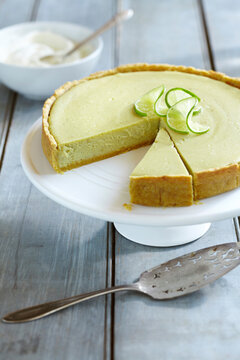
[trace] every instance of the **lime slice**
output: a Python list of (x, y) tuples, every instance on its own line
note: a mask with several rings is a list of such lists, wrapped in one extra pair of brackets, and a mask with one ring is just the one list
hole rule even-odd
[[(165, 96), (165, 101), (167, 105), (169, 108), (175, 104), (176, 103), (183, 99), (190, 98), (188, 97), (193, 97), (197, 98), (198, 101), (200, 101), (200, 99), (197, 95), (186, 89), (177, 87), (169, 90), (167, 92)], [(201, 111), (201, 106), (198, 106), (198, 107), (194, 109), (193, 115), (196, 115), (200, 113)]]
[(194, 112), (190, 112), (187, 117), (186, 123), (189, 130), (194, 133), (197, 134), (203, 134), (209, 131), (210, 127), (206, 125), (204, 125), (195, 120), (196, 119), (192, 117), (193, 113)]
[(166, 117), (166, 115), (168, 111), (168, 107), (167, 107), (165, 102), (165, 98), (164, 94), (161, 94), (160, 96), (155, 103), (154, 108), (155, 113), (161, 117)]
[(171, 107), (178, 102), (183, 99), (190, 98), (188, 97), (193, 97), (197, 98), (198, 101), (200, 101), (200, 98), (196, 95), (187, 89), (181, 88), (176, 87), (169, 90), (167, 92), (165, 96), (165, 100), (167, 105), (169, 108)]
[(198, 101), (197, 98), (193, 97), (190, 97), (183, 99), (174, 104), (167, 112), (166, 121), (169, 128), (179, 133), (185, 134), (189, 134), (189, 129), (187, 125), (187, 119), (193, 111)]
[(163, 94), (164, 90), (164, 86), (162, 85), (158, 87), (153, 89), (152, 90), (145, 94), (139, 99), (135, 102), (134, 107), (137, 114), (141, 116), (147, 116), (148, 114), (149, 113), (154, 111), (154, 105), (158, 98)]

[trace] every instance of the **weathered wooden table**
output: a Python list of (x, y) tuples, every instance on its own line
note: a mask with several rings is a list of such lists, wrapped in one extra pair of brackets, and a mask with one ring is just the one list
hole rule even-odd
[[(62, 207), (45, 197), (32, 186), (25, 176), (20, 164), (20, 148), (28, 128), (41, 114), (42, 103), (28, 100), (0, 85), (0, 92), (0, 272), (0, 316), (19, 308), (112, 285), (131, 282), (144, 270), (183, 253), (217, 243), (239, 241), (238, 219), (230, 219), (213, 224), (208, 233), (198, 241), (182, 247), (165, 249), (144, 247), (133, 243), (120, 236), (111, 224), (75, 213)], [(240, 354), (240, 267), (196, 294), (166, 302), (159, 302), (131, 293), (121, 293), (92, 300), (36, 322), (14, 325), (0, 324), (0, 360), (32, 359), (85, 360), (111, 359), (120, 360), (133, 359), (170, 360), (197, 359), (240, 360)], [(121, 64), (135, 62), (168, 63), (190, 65), (201, 68), (212, 68), (237, 77), (240, 73), (240, 2), (236, 0), (147, 0), (0, 0), (0, 26), (4, 27), (15, 23), (38, 20), (60, 20), (79, 23), (94, 28), (98, 27), (120, 9), (131, 7), (135, 10), (135, 17), (124, 25), (103, 35), (105, 45), (101, 60), (96, 70), (109, 68)]]

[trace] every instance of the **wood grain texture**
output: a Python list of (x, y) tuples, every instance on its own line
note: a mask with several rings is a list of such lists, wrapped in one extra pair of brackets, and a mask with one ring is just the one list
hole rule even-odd
[[(40, 115), (42, 104), (18, 97), (15, 105), (8, 91), (3, 86), (0, 90), (0, 134), (6, 133), (6, 124), (11, 123), (0, 179), (0, 286), (1, 316), (15, 309), (116, 284), (133, 282), (142, 271), (174, 257), (205, 246), (236, 240), (235, 228), (232, 219), (213, 224), (208, 233), (201, 239), (191, 244), (175, 248), (163, 249), (145, 247), (128, 241), (116, 232), (111, 224), (72, 212), (49, 200), (32, 187), (22, 171), (19, 156), (21, 145), (27, 130)], [(158, 359), (175, 360), (225, 359), (238, 360), (240, 355), (239, 340), (240, 327), (239, 302), (239, 268), (200, 292), (183, 298), (166, 302), (157, 302), (146, 297), (123, 293), (93, 300), (33, 323), (13, 325), (0, 324), (0, 360), (51, 360), (79, 359), (86, 360)], [(159, 1), (131, 0), (80, 0), (50, 0), (10, 0), (6, 1), (0, 0), (0, 27), (35, 17), (39, 20), (52, 20), (76, 22), (96, 29), (118, 9), (132, 7), (135, 11), (135, 16), (131, 21), (104, 35), (104, 51), (96, 70), (105, 69), (122, 63), (137, 62), (164, 62), (210, 68), (210, 63), (196, 0), (163, 0)], [(215, 31), (209, 5), (207, 13), (213, 46), (222, 41), (212, 36)], [(220, 70), (221, 57), (217, 55), (216, 62)], [(227, 29), (222, 28), (222, 36)]]
[[(0, 284), (1, 316), (15, 309), (107, 286), (112, 274), (108, 269), (109, 256), (108, 233), (107, 226), (105, 222), (78, 214), (59, 206), (39, 193), (26, 178), (21, 168), (19, 155), (22, 142), (29, 127), (41, 114), (42, 103), (31, 101), (19, 96), (14, 111), (0, 178), (0, 270)], [(0, 324), (0, 359), (59, 359), (77, 359), (79, 355), (83, 359), (101, 359), (109, 357), (110, 339), (107, 333), (110, 326), (109, 297), (108, 302), (102, 297), (42, 320), (34, 323), (11, 326)], [(71, 1), (71, 6), (65, 1), (52, 0), (51, 2), (43, 1), (34, 9), (28, 4), (28, 13), (34, 12), (38, 20), (51, 20), (74, 21), (85, 24), (87, 13), (89, 17), (87, 25), (93, 28), (112, 16), (112, 0), (104, 3), (95, 2), (95, 12), (91, 12), (91, 7), (87, 2)], [(105, 39), (105, 53), (96, 69), (113, 66), (113, 39), (110, 32)], [(15, 2), (8, 1), (8, 11), (13, 11)]]
[[(164, 359), (168, 360), (203, 359), (225, 359), (229, 357), (234, 360), (239, 358), (240, 348), (238, 344), (238, 335), (240, 330), (237, 299), (239, 295), (239, 280), (240, 268), (236, 270), (199, 292), (186, 297), (166, 302), (160, 302), (154, 301), (149, 298), (127, 293), (115, 295), (114, 332), (114, 359), (118, 360), (138, 358), (142, 360), (149, 359), (153, 360)], [(191, 1), (148, 1), (148, 7), (152, 11), (146, 11), (146, 3), (138, 0), (137, 7), (134, 1), (125, 1), (122, 6), (136, 6), (136, 16), (129, 26), (132, 30), (123, 29), (121, 38), (120, 55), (121, 62), (126, 63), (131, 61), (164, 62), (195, 66), (201, 68), (210, 68), (206, 38), (203, 30), (197, 2)], [(237, 240), (232, 219), (213, 224), (208, 233), (198, 241), (181, 247), (165, 249), (154, 249), (132, 243), (123, 238), (120, 234), (116, 234), (115, 259), (115, 281), (117, 285), (134, 281), (142, 271), (157, 265), (162, 262), (193, 250), (214, 244)]]
[[(197, 360), (204, 359), (224, 359), (229, 358), (237, 360), (239, 356), (238, 339), (240, 328), (238, 316), (238, 299), (240, 295), (239, 284), (239, 268), (218, 281), (196, 293), (188, 296), (167, 302), (155, 301), (147, 297), (128, 293), (115, 295), (115, 359), (137, 358), (142, 359), (167, 359), (171, 360), (176, 359), (184, 360), (191, 359)], [(151, 249), (137, 244), (129, 243), (121, 236), (117, 234), (116, 243), (116, 284), (124, 283), (136, 280), (140, 272), (172, 258), (194, 250), (215, 244), (235, 240), (235, 232), (230, 221), (226, 220), (212, 225), (208, 233), (198, 241), (181, 247), (169, 249)]]
[[(214, 0), (212, 1), (200, 0), (204, 13), (205, 11), (206, 24), (208, 31), (209, 40), (211, 44), (211, 55), (215, 65), (215, 69), (235, 77), (240, 77), (240, 50), (239, 46), (240, 16), (240, 5), (239, 1), (232, 0), (227, 2), (221, 0), (219, 1)], [(237, 235), (239, 242), (239, 219), (235, 218), (235, 222)]]
[(199, 67), (200, 66), (208, 69), (210, 66), (205, 49), (205, 43), (200, 31), (201, 22), (199, 18), (198, 8), (195, 0), (167, 0), (157, 1), (151, 0), (146, 4), (145, 0), (131, 1), (122, 1), (122, 8), (132, 7), (135, 12), (134, 18), (130, 21), (122, 26), (120, 44), (120, 54), (119, 59), (121, 64), (132, 62), (167, 63), (177, 65), (183, 65)]
[[(0, 28), (7, 26), (13, 25), (20, 22), (26, 21), (30, 21), (33, 17), (32, 8), (33, 10), (35, 6), (35, 0), (27, 0), (24, 2), (25, 6), (22, 6), (18, 0), (5, 1), (1, 0), (0, 3)], [(2, 164), (6, 143), (11, 121), (13, 108), (14, 108), (16, 100), (16, 94), (9, 90), (2, 84), (0, 82), (0, 170)], [(9, 11), (10, 5), (14, 11)]]
[[(21, 97), (17, 104), (5, 156), (0, 182), (0, 200), (1, 208), (0, 212), (1, 264), (0, 290), (1, 306), (1, 315), (17, 308), (63, 297), (86, 291), (98, 287), (105, 287), (107, 232), (105, 222), (82, 216), (63, 208), (44, 197), (32, 187), (24, 175), (19, 162), (20, 147), (30, 122), (39, 115), (39, 104), (35, 104)], [(56, 315), (54, 321), (50, 318), (34, 323), (10, 327), (4, 324), (0, 325), (0, 356), (9, 359), (15, 359), (23, 353), (26, 359), (51, 359), (55, 357), (59, 359), (73, 358), (81, 351), (87, 358), (102, 359), (103, 353), (103, 337), (98, 337), (99, 333), (104, 334), (104, 315), (105, 305), (104, 298), (100, 298), (93, 303), (89, 302), (83, 306), (74, 308)]]
[(37, 4), (38, 0), (0, 0), (0, 28), (13, 25), (19, 23), (33, 20), (35, 15), (34, 12), (35, 7)]
[(1, 83), (0, 86), (0, 170), (1, 172), (2, 162), (3, 164), (4, 154), (5, 150), (8, 136), (12, 118), (13, 110), (15, 106), (17, 94), (7, 89)]
[(204, 7), (211, 41), (213, 54), (217, 70), (224, 72), (231, 76), (240, 77), (240, 48), (239, 43), (240, 21), (240, 2), (235, 0), (223, 1), (225, 0), (213, 0), (209, 1), (203, 0)]

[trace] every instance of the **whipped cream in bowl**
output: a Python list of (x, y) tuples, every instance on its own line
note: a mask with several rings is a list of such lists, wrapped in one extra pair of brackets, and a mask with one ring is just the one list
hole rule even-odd
[(66, 82), (76, 80), (89, 75), (93, 71), (101, 53), (103, 46), (101, 36), (86, 44), (70, 55), (63, 59), (60, 64), (52, 63), (43, 57), (50, 56), (61, 56), (71, 50), (76, 44), (90, 35), (93, 31), (83, 26), (70, 23), (58, 22), (32, 22), (14, 25), (0, 30), (0, 45), (1, 49), (0, 58), (0, 81), (10, 88), (30, 98), (37, 99), (45, 99), (53, 94), (55, 90)]
[[(22, 66), (30, 66), (41, 67), (54, 66), (57, 65), (48, 61), (44, 60), (44, 57), (51, 56), (60, 56), (65, 54), (69, 51), (72, 50), (76, 43), (76, 42), (66, 37), (51, 31), (32, 31), (23, 36), (16, 37), (15, 41), (7, 48), (5, 50), (7, 56), (3, 59), (5, 63), (17, 65)], [(70, 63), (75, 62), (82, 58), (86, 57), (88, 55), (93, 51), (92, 46), (86, 44), (69, 56), (62, 60), (62, 64)]]

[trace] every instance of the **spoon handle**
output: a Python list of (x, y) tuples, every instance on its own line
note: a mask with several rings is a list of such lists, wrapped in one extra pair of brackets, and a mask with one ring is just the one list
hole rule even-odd
[(70, 55), (82, 46), (88, 42), (92, 40), (96, 37), (116, 24), (116, 23), (121, 21), (130, 19), (133, 15), (133, 13), (134, 13), (132, 9), (129, 9), (118, 13), (111, 19), (101, 27), (89, 36), (82, 41), (75, 45), (70, 51), (66, 53), (63, 57), (64, 58)]
[(10, 313), (3, 317), (2, 321), (6, 323), (15, 323), (26, 322), (42, 318), (58, 311), (79, 303), (86, 300), (103, 295), (120, 291), (132, 290), (135, 291), (140, 291), (136, 282), (135, 284), (118, 286), (113, 287), (82, 294), (59, 300), (54, 301), (30, 307)]

